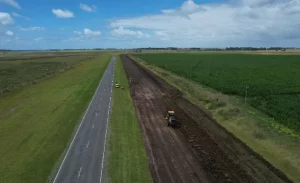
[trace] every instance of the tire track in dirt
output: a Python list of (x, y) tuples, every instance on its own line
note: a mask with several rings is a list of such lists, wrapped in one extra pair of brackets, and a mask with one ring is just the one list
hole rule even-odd
[[(139, 122), (142, 130), (144, 142), (148, 156), (151, 174), (155, 182), (257, 182), (290, 182), (282, 173), (273, 167), (239, 141), (213, 120), (203, 111), (190, 103), (181, 97), (181, 93), (150, 72), (144, 69), (126, 56), (122, 54), (121, 59), (128, 78), (132, 78), (130, 85), (130, 89)], [(164, 117), (167, 110), (174, 110), (178, 118), (182, 123), (182, 127), (178, 129), (168, 127)]]

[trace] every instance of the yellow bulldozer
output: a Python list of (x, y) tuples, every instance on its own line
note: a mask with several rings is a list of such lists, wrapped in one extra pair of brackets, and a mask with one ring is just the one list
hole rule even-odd
[(168, 111), (165, 118), (167, 121), (167, 125), (170, 126), (175, 127), (179, 127), (180, 125), (179, 119), (178, 121), (175, 115), (175, 112), (173, 111)]

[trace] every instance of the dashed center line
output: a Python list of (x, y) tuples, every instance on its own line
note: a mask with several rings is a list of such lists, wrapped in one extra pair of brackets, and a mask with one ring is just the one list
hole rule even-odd
[(82, 168), (81, 166), (80, 169), (78, 173), (78, 179), (80, 177)]
[(86, 147), (88, 148), (89, 146), (90, 141), (89, 140)]
[(93, 123), (92, 130), (94, 128), (94, 124)]

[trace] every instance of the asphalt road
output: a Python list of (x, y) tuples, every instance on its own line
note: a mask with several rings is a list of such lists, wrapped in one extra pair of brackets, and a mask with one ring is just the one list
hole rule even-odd
[(104, 158), (106, 139), (107, 129), (111, 107), (111, 103), (113, 82), (115, 62), (116, 58), (113, 56), (107, 68), (88, 108), (75, 134), (64, 158), (53, 180), (54, 183), (98, 183), (102, 181)]

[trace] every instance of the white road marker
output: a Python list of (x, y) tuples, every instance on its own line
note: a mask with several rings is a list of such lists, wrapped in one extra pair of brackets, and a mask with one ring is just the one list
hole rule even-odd
[(82, 167), (80, 167), (80, 169), (78, 173), (78, 178), (79, 178), (81, 173)]
[(94, 124), (93, 123), (92, 130), (94, 128)]
[(105, 140), (104, 145), (104, 149), (102, 157), (101, 169), (100, 178), (100, 183), (102, 182), (102, 175), (103, 171), (104, 157), (106, 149), (106, 142), (107, 130), (107, 126), (109, 119), (109, 114), (108, 116), (106, 125)]
[(96, 118), (98, 115), (98, 113), (96, 113)]
[(86, 147), (88, 148), (89, 146), (90, 141), (89, 140)]
[[(109, 120), (110, 115), (109, 114), (110, 114), (110, 110), (108, 110), (108, 114), (106, 125), (105, 140), (104, 145), (104, 149), (102, 157), (101, 171), (100, 176), (100, 183), (102, 182), (102, 175), (103, 171), (104, 157), (106, 149), (106, 143), (107, 129), (109, 127), (107, 127)], [(110, 100), (109, 107), (111, 103), (111, 98), (110, 96)]]

